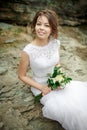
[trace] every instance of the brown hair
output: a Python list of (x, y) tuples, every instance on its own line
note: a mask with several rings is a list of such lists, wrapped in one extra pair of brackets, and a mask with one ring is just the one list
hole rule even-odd
[(51, 35), (55, 38), (57, 39), (58, 35), (58, 22), (57, 15), (54, 11), (46, 9), (44, 10), (38, 11), (35, 16), (33, 20), (31, 25), (32, 31), (32, 33), (35, 33), (35, 28), (38, 17), (43, 15), (48, 18), (49, 23), (52, 29), (52, 31)]

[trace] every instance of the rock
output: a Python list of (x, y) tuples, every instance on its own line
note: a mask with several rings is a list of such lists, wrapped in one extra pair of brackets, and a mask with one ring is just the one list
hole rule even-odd
[[(25, 84), (18, 79), (18, 67), (20, 59), (21, 52), (26, 44), (30, 42), (26, 43), (24, 39), (25, 39), (25, 37), (29, 37), (29, 41), (31, 41), (30, 39), (32, 39), (32, 35), (29, 34), (24, 31), (19, 37), (21, 40), (16, 43), (10, 44), (3, 44), (3, 40), (0, 39), (1, 44), (0, 45), (1, 49), (5, 50), (4, 51), (0, 51), (0, 66), (1, 64), (0, 71), (0, 124), (1, 130), (40, 130), (44, 129), (51, 130), (59, 130), (57, 129), (63, 130), (63, 129), (59, 123), (55, 121), (44, 118), (42, 114), (42, 107), (43, 107), (40, 103), (36, 104), (34, 104), (34, 97), (30, 90), (29, 86)], [(61, 58), (61, 64), (66, 72), (68, 74), (74, 79), (85, 81), (87, 80), (87, 50), (87, 44), (83, 44), (84, 37), (86, 41), (86, 27), (84, 27), (83, 32), (81, 28), (77, 27), (73, 27), (59, 26), (59, 39), (61, 42), (60, 56)], [(4, 36), (7, 40), (9, 36), (9, 39), (13, 38), (14, 34), (14, 28), (10, 28), (12, 29), (7, 31), (9, 32)], [(28, 75), (32, 77), (32, 72), (30, 71), (29, 70)], [(10, 31), (12, 35), (9, 35)], [(30, 29), (28, 27), (29, 31), (30, 33)], [(5, 31), (6, 34), (6, 30), (1, 30)], [(23, 36), (24, 33), (24, 37)]]
[(17, 42), (16, 41), (16, 39), (12, 38), (8, 39), (4, 42), (8, 44), (9, 43)]
[(4, 123), (2, 121), (2, 115), (0, 113), (0, 130), (2, 130), (4, 126)]
[(3, 128), (4, 124), (3, 122), (0, 122), (0, 130)]
[(7, 67), (0, 67), (0, 75), (4, 75), (8, 70)]
[[(5, 125), (5, 129), (7, 126), (9, 130), (11, 129), (13, 130), (17, 129), (15, 130), (24, 130), (25, 126), (26, 124), (27, 126), (27, 122), (25, 120), (27, 119), (23, 119), (21, 113), (17, 110), (15, 110), (11, 108), (10, 109), (9, 108), (3, 117), (3, 121)], [(23, 121), (24, 121), (24, 122), (23, 123)]]
[(77, 21), (65, 20), (63, 21), (63, 25), (74, 26), (80, 25), (80, 22)]
[(10, 29), (14, 26), (13, 25), (5, 23), (0, 22), (0, 29)]
[[(87, 13), (86, 15), (87, 9), (87, 4), (86, 0), (80, 0), (76, 1), (70, 0), (65, 0), (67, 1), (61, 0), (61, 1), (59, 0), (55, 1), (57, 0), (52, 1), (54, 0), (42, 0), (44, 1), (36, 0), (19, 0), (9, 1), (11, 0), (6, 1), (2, 0), (4, 1), (0, 1), (1, 8), (0, 9), (0, 20), (4, 22), (13, 23), (15, 23), (19, 25), (19, 24), (22, 25), (26, 25), (30, 24), (35, 13), (37, 11), (44, 8), (49, 8), (50, 10), (50, 8), (56, 11), (59, 16), (64, 20), (70, 20), (72, 18), (73, 22), (74, 20), (75, 22), (76, 23), (66, 22), (67, 25), (71, 23), (71, 27), (74, 24), (76, 25), (77, 24), (87, 23), (86, 17)], [(60, 23), (61, 25), (61, 22)]]

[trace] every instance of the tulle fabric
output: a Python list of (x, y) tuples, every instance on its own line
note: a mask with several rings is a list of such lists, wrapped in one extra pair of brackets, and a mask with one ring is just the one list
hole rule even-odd
[(52, 91), (48, 94), (42, 97), (41, 101), (40, 99), (41, 104), (43, 104), (42, 113), (43, 111), (43, 116), (49, 118), (53, 120), (55, 120), (61, 123), (62, 127), (63, 127), (67, 130), (87, 130), (87, 82), (75, 81), (71, 81), (71, 83), (67, 84), (65, 88), (61, 90), (56, 90)]

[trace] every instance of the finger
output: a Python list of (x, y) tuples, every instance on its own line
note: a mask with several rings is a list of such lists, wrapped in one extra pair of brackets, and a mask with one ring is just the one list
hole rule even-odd
[(57, 90), (60, 90), (60, 87), (58, 87)]
[(46, 94), (42, 93), (42, 97), (43, 96)]

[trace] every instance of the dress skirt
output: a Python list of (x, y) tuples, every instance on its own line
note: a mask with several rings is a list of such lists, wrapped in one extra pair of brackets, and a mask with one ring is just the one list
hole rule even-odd
[(87, 82), (73, 81), (71, 81), (71, 82), (67, 84), (65, 88), (60, 90), (54, 90), (49, 93), (41, 98), (40, 102), (41, 102), (42, 105), (43, 103), (42, 113), (43, 111), (43, 116), (50, 119), (58, 121), (62, 126), (66, 130), (87, 130)]

